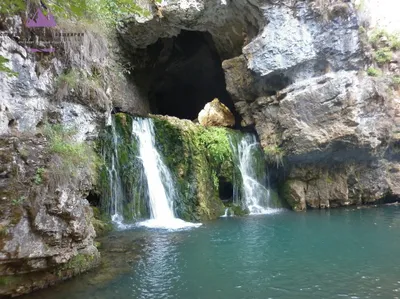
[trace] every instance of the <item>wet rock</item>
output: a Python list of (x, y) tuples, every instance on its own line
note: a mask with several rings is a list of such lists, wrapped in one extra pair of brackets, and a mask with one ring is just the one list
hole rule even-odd
[(235, 124), (235, 120), (234, 116), (231, 112), (228, 107), (227, 107), (217, 99), (214, 99), (213, 101), (206, 104), (203, 110), (201, 110), (198, 116), (198, 120), (201, 125), (206, 126), (214, 126), (233, 127)]

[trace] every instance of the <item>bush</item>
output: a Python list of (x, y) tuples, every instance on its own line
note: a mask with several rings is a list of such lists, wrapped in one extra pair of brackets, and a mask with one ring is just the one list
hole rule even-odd
[(373, 77), (377, 77), (382, 75), (382, 72), (378, 69), (372, 68), (374, 67), (369, 67), (367, 71), (367, 73), (368, 75)]
[(393, 54), (390, 48), (389, 47), (385, 47), (378, 50), (374, 53), (374, 58), (377, 63), (381, 65), (391, 62), (393, 55)]
[(10, 61), (6, 58), (0, 55), (0, 72), (4, 72), (6, 75), (11, 76), (17, 76), (17, 73), (13, 71), (4, 64)]
[(45, 172), (45, 169), (43, 168), (38, 168), (34, 177), (34, 182), (37, 186), (38, 185), (42, 184), (43, 180), (43, 176)]
[(55, 159), (59, 165), (54, 165), (55, 167), (49, 170), (53, 172), (53, 173), (68, 177), (76, 177), (78, 169), (83, 169), (87, 171), (93, 180), (96, 177), (97, 169), (100, 163), (100, 160), (92, 147), (88, 144), (84, 142), (78, 142), (73, 138), (77, 130), (66, 128), (59, 124), (53, 125), (46, 124), (44, 132), (49, 141), (50, 152), (60, 159)]
[(388, 49), (392, 51), (399, 50), (400, 48), (400, 37), (396, 34), (391, 34), (386, 31), (382, 29), (378, 29), (374, 31), (373, 31), (370, 38), (370, 42), (372, 46), (376, 49), (378, 49), (382, 47), (381, 42), (383, 40), (385, 40), (385, 47), (390, 48)]

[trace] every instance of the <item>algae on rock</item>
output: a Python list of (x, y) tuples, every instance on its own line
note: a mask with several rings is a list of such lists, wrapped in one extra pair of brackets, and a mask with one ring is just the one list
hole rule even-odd
[[(156, 138), (158, 145), (167, 165), (173, 172), (177, 180), (178, 187), (182, 201), (176, 204), (176, 212), (178, 216), (186, 220), (201, 220), (214, 219), (224, 214), (224, 205), (219, 195), (220, 181), (228, 182), (233, 186), (240, 186), (240, 174), (236, 164), (230, 140), (243, 133), (226, 128), (214, 127), (205, 127), (195, 124), (190, 121), (166, 116), (152, 116), (154, 120)], [(232, 189), (232, 201), (234, 191)]]

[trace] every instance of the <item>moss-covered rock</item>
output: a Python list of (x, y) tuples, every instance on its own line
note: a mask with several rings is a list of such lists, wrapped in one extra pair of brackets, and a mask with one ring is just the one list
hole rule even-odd
[(229, 141), (228, 134), (234, 134), (234, 131), (223, 128), (211, 127), (207, 128), (197, 125), (187, 120), (181, 120), (173, 117), (159, 116), (153, 116), (156, 137), (158, 148), (164, 158), (166, 164), (172, 171), (177, 182), (180, 201), (176, 203), (176, 212), (179, 217), (186, 220), (200, 220), (215, 219), (224, 213), (224, 206), (219, 196), (219, 180), (222, 176), (227, 181), (233, 182), (234, 175), (233, 153)]

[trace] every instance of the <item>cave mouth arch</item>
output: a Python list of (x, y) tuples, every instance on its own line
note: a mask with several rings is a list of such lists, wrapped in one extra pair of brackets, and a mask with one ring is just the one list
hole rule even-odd
[(222, 68), (222, 62), (210, 33), (206, 32), (181, 30), (178, 36), (170, 38), (161, 38), (154, 44), (146, 47), (146, 66), (136, 76), (135, 80), (141, 82), (141, 86), (145, 86), (147, 95), (152, 113), (173, 116), (183, 119), (195, 120), (205, 104), (217, 98), (230, 109), (235, 116), (236, 123), (240, 123), (240, 118), (235, 110), (233, 102), (226, 88), (224, 72)]

